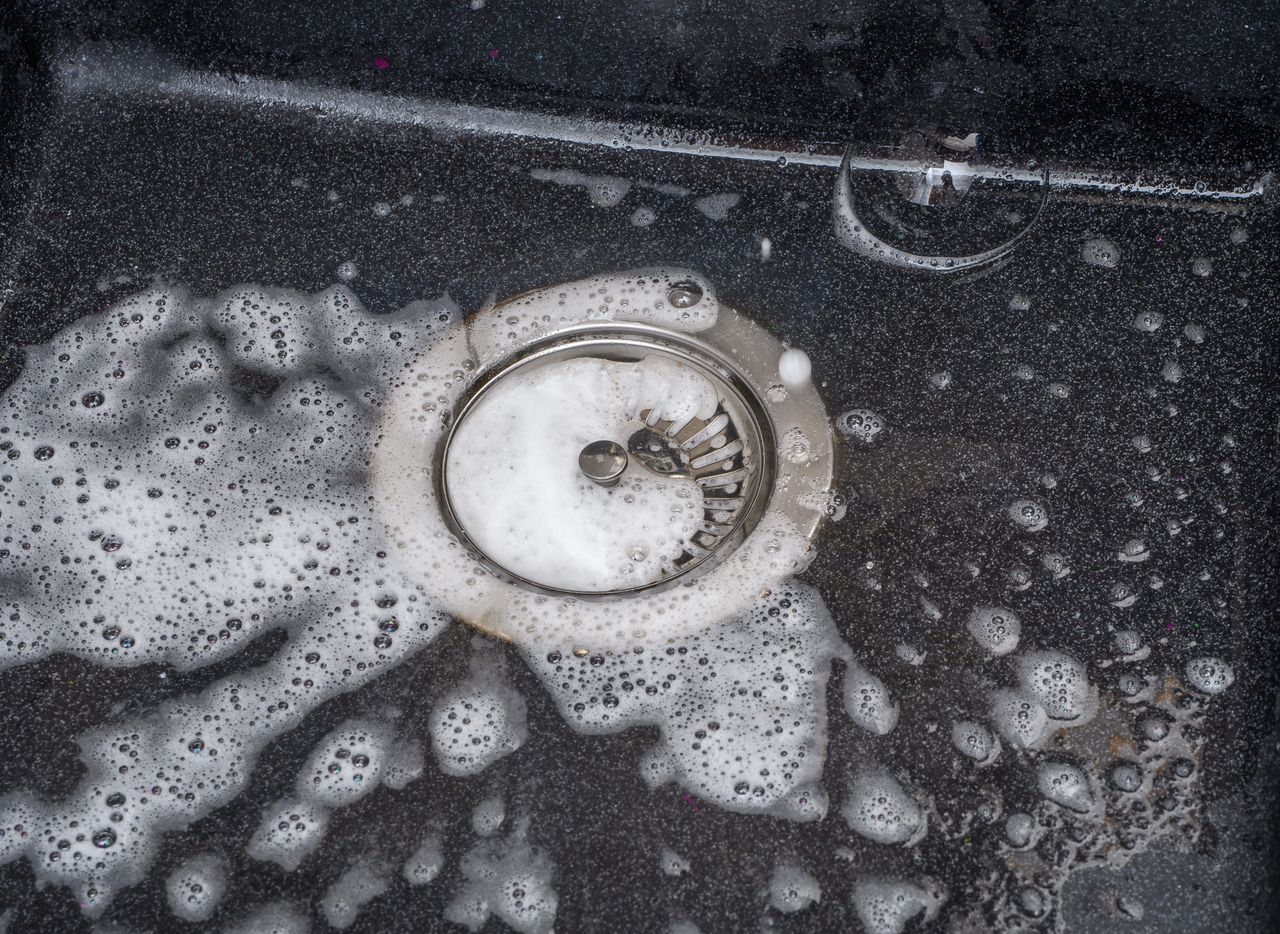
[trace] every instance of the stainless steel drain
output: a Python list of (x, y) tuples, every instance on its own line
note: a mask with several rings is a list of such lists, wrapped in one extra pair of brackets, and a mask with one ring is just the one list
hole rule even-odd
[[(458, 406), (438, 452), (438, 496), (445, 519), (454, 534), (493, 571), (534, 591), (589, 597), (616, 596), (667, 586), (715, 562), (749, 534), (768, 504), (775, 473), (776, 439), (773, 426), (757, 390), (726, 355), (704, 341), (661, 328), (634, 322), (609, 322), (572, 327), (526, 347), (522, 352), (480, 376)], [(700, 513), (692, 534), (645, 579), (630, 586), (589, 589), (561, 586), (546, 579), (537, 579), (497, 557), (458, 505), (457, 487), (468, 481), (452, 454), (459, 434), (467, 430), (468, 420), (496, 388), (519, 375), (535, 377), (571, 361), (596, 361), (606, 366), (628, 366), (660, 360), (696, 375), (716, 390), (715, 410), (708, 415), (671, 418), (656, 404), (634, 412), (623, 437), (597, 439), (575, 453), (583, 476), (601, 486), (613, 487), (626, 476), (642, 471), (665, 478), (685, 480), (695, 485), (701, 496)], [(688, 301), (688, 291), (682, 291), (680, 301)]]
[(392, 548), (388, 560), (454, 616), (487, 633), (525, 645), (612, 651), (705, 629), (738, 614), (811, 560), (811, 540), (823, 520), (841, 505), (832, 488), (834, 434), (802, 353), (788, 349), (750, 318), (720, 301), (708, 279), (688, 269), (648, 268), (602, 275), (527, 292), (470, 315), (432, 338), (398, 378), (384, 409), (372, 455), (372, 492)]

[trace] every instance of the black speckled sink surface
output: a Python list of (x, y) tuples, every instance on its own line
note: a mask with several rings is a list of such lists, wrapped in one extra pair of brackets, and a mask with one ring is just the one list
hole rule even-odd
[[(566, 3), (302, 4), (21, 3), (0, 15), (0, 933), (61, 931), (838, 931), (1273, 931), (1277, 913), (1277, 429), (1280, 412), (1276, 190), (1280, 21), (1266, 6), (1051, 4), (1034, 14), (999, 3), (808, 2), (794, 5), (629, 0), (610, 9)], [(416, 353), (510, 295), (655, 267), (687, 270), (788, 347), (804, 351), (835, 431), (836, 475), (824, 520), (795, 578), (765, 580), (751, 612), (721, 628), (600, 652), (494, 640), (434, 609), (429, 588), (397, 584), (369, 503), (386, 387), (409, 382)], [(965, 256), (1028, 228), (1008, 253), (955, 273), (902, 267), (839, 236), (832, 198), (845, 149), (869, 229), (905, 252)], [(883, 171), (920, 132), (964, 139), (932, 205), (912, 202), (913, 171)], [(793, 773), (816, 775), (802, 811), (752, 809), (752, 787), (784, 791)], [(1032, 180), (1030, 196), (996, 176), (947, 192), (972, 163), (1006, 166)], [(733, 800), (734, 770), (776, 754), (785, 774), (753, 773)]]

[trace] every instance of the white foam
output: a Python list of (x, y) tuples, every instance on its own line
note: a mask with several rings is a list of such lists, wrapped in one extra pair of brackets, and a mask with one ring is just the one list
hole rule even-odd
[(256, 859), (273, 862), (288, 871), (294, 871), (303, 860), (318, 848), (326, 835), (332, 810), (356, 803), (375, 790), (386, 779), (394, 779), (400, 787), (422, 772), (421, 749), (415, 742), (398, 738), (392, 725), (386, 721), (366, 718), (355, 718), (346, 721), (324, 737), (311, 752), (295, 779), (295, 794), (267, 807), (248, 846), (248, 854)]
[(659, 646), (627, 652), (572, 652), (578, 640), (544, 643), (541, 655), (528, 648), (525, 656), (570, 724), (587, 733), (609, 733), (640, 725), (658, 725), (659, 740), (642, 761), (642, 774), (652, 786), (674, 780), (700, 798), (731, 810), (815, 819), (825, 813), (826, 797), (819, 785), (826, 745), (825, 689), (833, 657), (850, 657), (818, 595), (811, 587), (793, 581), (779, 587), (740, 617)]
[(1063, 652), (1044, 650), (1025, 653), (1017, 662), (1019, 681), (1023, 688), (1040, 703), (1049, 717), (1055, 720), (1075, 721), (1073, 725), (1085, 722), (1093, 716), (1098, 706), (1097, 691), (1088, 681), (1086, 667), (1079, 661)]
[(224, 934), (308, 934), (311, 929), (310, 921), (306, 913), (299, 907), (283, 901), (277, 901), (254, 909), (248, 916), (224, 929)]
[(1212, 657), (1200, 657), (1189, 660), (1184, 668), (1187, 684), (1193, 689), (1207, 695), (1216, 695), (1222, 693), (1234, 683), (1234, 672), (1231, 666), (1220, 658)]
[(1015, 812), (1007, 817), (1005, 824), (1005, 833), (1006, 839), (1010, 845), (1016, 848), (1021, 848), (1029, 846), (1036, 828), (1036, 821), (1031, 815), (1024, 812)]
[[(613, 603), (609, 614), (598, 613), (593, 603), (566, 598), (547, 598), (518, 588), (486, 573), (453, 541), (429, 493), (433, 487), (433, 453), (444, 429), (443, 415), (470, 384), (471, 377), (529, 343), (584, 320), (607, 321), (625, 319), (696, 333), (714, 324), (721, 312), (713, 288), (704, 278), (684, 269), (658, 269), (601, 277), (531, 293), (468, 320), (465, 327), (440, 335), (400, 378), (386, 402), (373, 464), (373, 494), (393, 543), (392, 556), (407, 575), (429, 576), (430, 591), (445, 610), (527, 645), (570, 641), (597, 650), (628, 649), (635, 645), (703, 629), (744, 611), (756, 594), (804, 566), (807, 560), (805, 536), (783, 516), (782, 505), (792, 493), (777, 494), (749, 539), (712, 570), (680, 589), (657, 591)], [(673, 285), (691, 282), (703, 297), (691, 307), (675, 307), (667, 299)]]
[(986, 727), (972, 721), (958, 720), (953, 722), (951, 734), (953, 746), (962, 754), (972, 759), (979, 765), (988, 765), (995, 761), (1000, 751), (999, 741)]
[(866, 409), (850, 409), (836, 418), (836, 428), (843, 435), (868, 444), (876, 441), (886, 428), (886, 423), (884, 418), (876, 412)]
[(443, 869), (445, 862), (443, 835), (438, 831), (431, 831), (422, 840), (411, 856), (407, 859), (402, 868), (402, 877), (412, 886), (425, 885), (435, 880)]
[(1148, 310), (1136, 313), (1132, 320), (1131, 325), (1135, 330), (1145, 333), (1154, 333), (1164, 324), (1165, 315), (1157, 311)]
[(673, 921), (667, 930), (667, 934), (702, 934), (701, 930), (697, 925), (690, 921), (686, 920)]
[(913, 844), (923, 837), (926, 827), (924, 815), (918, 803), (906, 792), (895, 778), (882, 768), (868, 768), (860, 771), (852, 780), (848, 795), (841, 811), (851, 829), (874, 842), (886, 844)]
[(1117, 267), (1121, 261), (1122, 254), (1118, 246), (1113, 242), (1104, 238), (1091, 238), (1083, 243), (1080, 252), (1080, 257), (1086, 264), (1105, 269), (1112, 269)]
[(1049, 720), (1048, 715), (1044, 708), (1034, 697), (1020, 691), (1000, 690), (992, 695), (991, 718), (999, 734), (1015, 748), (1036, 748), (1046, 736)]
[(352, 926), (363, 908), (390, 888), (391, 880), (388, 868), (375, 860), (363, 858), (358, 860), (327, 888), (319, 903), (320, 909), (329, 925), (341, 931)]
[(314, 802), (292, 798), (288, 798), (267, 807), (264, 811), (258, 827), (248, 844), (246, 851), (251, 858), (274, 863), (289, 872), (296, 870), (303, 860), (317, 849), (327, 832), (331, 810)]
[(376, 789), (382, 778), (388, 751), (395, 734), (388, 723), (361, 719), (347, 721), (328, 735), (312, 752), (298, 774), (295, 784), (299, 797), (329, 808), (339, 808), (355, 803)]
[(853, 721), (865, 730), (877, 735), (888, 734), (898, 722), (899, 712), (898, 704), (893, 701), (883, 682), (856, 662), (852, 661), (847, 664), (844, 678), (843, 695), (845, 710)]
[(719, 193), (698, 198), (694, 202), (695, 207), (708, 218), (714, 221), (723, 221), (727, 219), (730, 212), (740, 203), (742, 195), (735, 193)]
[(476, 805), (472, 812), (471, 819), (471, 828), (480, 837), (492, 836), (500, 829), (506, 818), (505, 803), (501, 797), (495, 795), (484, 799)]
[(1143, 782), (1143, 774), (1141, 768), (1133, 762), (1120, 762), (1108, 769), (1108, 783), (1116, 790), (1127, 793), (1137, 792), (1142, 786)]
[(552, 865), (545, 853), (530, 846), (526, 839), (527, 827), (522, 824), (509, 837), (481, 841), (464, 855), (460, 863), (464, 881), (446, 907), (444, 915), (447, 920), (477, 932), (493, 914), (521, 934), (549, 934), (554, 924), (558, 897), (552, 886)]
[(421, 776), (425, 767), (423, 744), (415, 738), (402, 735), (398, 737), (385, 756), (382, 783), (393, 790), (400, 790)]
[(569, 169), (553, 170), (536, 168), (529, 171), (534, 179), (564, 186), (581, 187), (586, 189), (592, 204), (599, 207), (613, 207), (620, 203), (633, 185), (629, 180), (618, 177), (601, 175), (595, 176)]
[(943, 900), (940, 895), (917, 884), (901, 880), (859, 877), (853, 885), (852, 900), (855, 911), (868, 934), (900, 934), (912, 919), (923, 913), (925, 924), (934, 917)]
[(1000, 607), (978, 606), (970, 614), (967, 625), (969, 632), (982, 650), (993, 656), (1007, 655), (1016, 649), (1021, 635), (1021, 621), (1012, 611)]
[(690, 870), (691, 866), (688, 860), (668, 846), (663, 846), (660, 853), (659, 863), (664, 874), (671, 877), (676, 877), (687, 874)]
[[(434, 507), (431, 452), (442, 434), (442, 415), (484, 369), (532, 340), (586, 319), (640, 321), (695, 334), (721, 313), (711, 284), (688, 270), (655, 269), (602, 277), (531, 293), (460, 323), (450, 301), (416, 302), (393, 314), (369, 315), (344, 285), (313, 294), (241, 286), (205, 300), (180, 289), (152, 289), (65, 329), (48, 345), (28, 349), (26, 369), (0, 400), (0, 440), (10, 445), (0, 503), (0, 535), (6, 541), (0, 666), (28, 664), (58, 651), (119, 668), (159, 662), (187, 670), (229, 658), (269, 630), (284, 629), (286, 642), (269, 662), (79, 737), (86, 773), (75, 789), (54, 803), (20, 792), (0, 800), (0, 860), (28, 857), (40, 884), (68, 885), (91, 916), (101, 913), (116, 892), (145, 878), (163, 832), (187, 827), (241, 793), (262, 750), (326, 701), (366, 684), (429, 644), (454, 614), (516, 637), (525, 653), (540, 658), (586, 644), (594, 654), (661, 646), (706, 647), (719, 665), (715, 685), (690, 667), (658, 697), (631, 706), (614, 720), (593, 723), (553, 686), (557, 703), (577, 728), (602, 731), (641, 721), (663, 726), (664, 737), (645, 767), (650, 781), (676, 780), (716, 804), (816, 818), (826, 809), (818, 781), (825, 745), (824, 688), (831, 657), (846, 654), (816, 596), (801, 595), (783, 630), (798, 643), (784, 654), (789, 696), (744, 703), (719, 686), (739, 675), (772, 680), (775, 666), (755, 653), (769, 632), (750, 632), (749, 620), (777, 606), (784, 580), (808, 561), (805, 538), (772, 504), (748, 542), (689, 587), (638, 597), (603, 615), (591, 604), (530, 594), (489, 576), (452, 539)], [(305, 769), (295, 798), (270, 806), (249, 850), (292, 869), (320, 843), (331, 808), (368, 792)], [(714, 697), (709, 707), (752, 752), (725, 767), (726, 746), (708, 760), (690, 750), (698, 726), (666, 699)], [(395, 736), (361, 781), (403, 784), (422, 769), (412, 742)], [(694, 281), (704, 296), (691, 308), (673, 308), (666, 295), (680, 281)], [(761, 737), (779, 700), (795, 725), (779, 736)], [(731, 789), (749, 774), (766, 792), (739, 800)]]
[(1006, 513), (1012, 523), (1022, 530), (1029, 532), (1039, 532), (1047, 528), (1049, 521), (1048, 512), (1044, 504), (1036, 500), (1026, 498), (1014, 500), (1007, 509)]
[(782, 862), (775, 866), (769, 881), (769, 903), (772, 908), (785, 914), (792, 914), (803, 910), (820, 901), (821, 895), (821, 887), (817, 879), (794, 862)]
[(1041, 794), (1049, 800), (1067, 809), (1081, 813), (1088, 812), (1093, 806), (1093, 794), (1087, 777), (1081, 769), (1069, 763), (1049, 762), (1040, 766), (1037, 771), (1037, 786)]
[(510, 685), (502, 653), (478, 637), (473, 640), (469, 674), (464, 681), (441, 696), (432, 707), (429, 719), (433, 750), (440, 769), (447, 774), (460, 776), (475, 774), (522, 746), (527, 737), (526, 708), (523, 697)]
[(202, 853), (184, 860), (168, 875), (166, 882), (166, 895), (168, 904), (172, 912), (183, 921), (193, 923), (206, 921), (214, 915), (227, 889), (228, 875), (225, 861), (220, 856), (210, 853)]
[(1113, 643), (1117, 653), (1126, 659), (1138, 659), (1145, 658), (1150, 652), (1150, 647), (1145, 645), (1140, 632), (1132, 629), (1117, 630), (1113, 636)]
[(717, 412), (718, 396), (713, 386), (691, 367), (653, 355), (635, 364), (589, 358), (568, 359), (507, 376), (482, 395), (453, 436), (447, 462), (450, 501), (461, 527), (482, 551), (508, 571), (548, 588), (602, 593), (647, 584), (663, 578), (703, 523), (702, 493), (693, 479), (662, 476), (633, 461), (615, 487), (603, 488), (582, 474), (578, 454), (591, 442), (610, 439), (626, 447), (628, 438), (646, 424), (640, 413), (682, 424), (695, 416), (708, 420)]
[(647, 227), (654, 223), (657, 216), (654, 210), (647, 206), (640, 206), (633, 211), (630, 220), (632, 225), (638, 227)]

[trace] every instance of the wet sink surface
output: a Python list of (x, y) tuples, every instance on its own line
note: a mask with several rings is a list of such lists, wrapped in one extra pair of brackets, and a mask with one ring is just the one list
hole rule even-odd
[[(517, 651), (474, 644), (472, 631), (458, 624), (369, 684), (324, 703), (264, 750), (243, 793), (188, 828), (166, 833), (148, 878), (118, 895), (103, 918), (127, 929), (182, 929), (166, 905), (165, 878), (186, 857), (213, 851), (224, 857), (231, 880), (214, 927), (282, 898), (324, 927), (320, 898), (360, 855), (391, 866), (389, 890), (357, 914), (352, 930), (445, 930), (444, 910), (462, 886), (475, 806), (497, 795), (552, 871), (557, 930), (666, 930), (685, 920), (704, 930), (859, 930), (854, 880), (905, 880), (946, 895), (930, 925), (947, 931), (1058, 925), (1070, 930), (1159, 930), (1166, 889), (1203, 870), (1205, 929), (1266, 930), (1275, 911), (1265, 884), (1239, 890), (1228, 879), (1273, 877), (1276, 571), (1277, 227), (1271, 214), (1051, 198), (1035, 231), (1007, 263), (956, 278), (903, 272), (848, 253), (831, 231), (832, 168), (429, 129), (364, 111), (329, 114), (202, 94), (108, 88), (70, 80), (48, 126), (30, 205), (5, 250), (8, 292), (0, 319), (5, 383), (18, 378), (26, 347), (160, 279), (206, 294), (244, 282), (318, 292), (342, 278), (375, 315), (447, 293), (464, 313), (527, 289), (629, 268), (673, 263), (705, 274), (721, 297), (812, 358), (814, 377), (841, 432), (837, 486), (848, 510), (823, 528), (804, 580), (816, 587), (852, 653), (881, 679), (901, 709), (896, 727), (882, 736), (857, 728), (843, 709), (840, 672), (828, 683), (827, 816), (811, 823), (722, 811), (671, 784), (649, 789), (636, 764), (656, 739), (653, 727), (604, 736), (574, 732)], [(351, 717), (395, 715), (406, 734), (425, 740), (433, 706), (466, 676), (471, 655), (497, 652), (527, 709), (527, 741), (471, 778), (446, 775), (429, 753), (422, 778), (333, 811), (325, 844), (294, 873), (245, 854), (264, 809), (283, 796), (321, 739)], [(179, 672), (162, 665), (106, 669), (62, 654), (0, 671), (0, 789), (56, 799), (72, 792), (83, 773), (75, 738), (107, 721), (128, 722), (273, 657), (287, 640), (274, 630), (216, 665)], [(1017, 683), (1017, 656), (989, 657), (967, 627), (978, 607), (1003, 607), (1021, 619), (1021, 647), (1065, 652), (1084, 664), (1099, 710), (1086, 726), (1064, 725), (1034, 754), (1006, 746), (994, 765), (979, 768), (952, 745), (953, 720), (988, 722), (992, 694)], [(924, 810), (928, 831), (909, 846), (866, 839), (841, 816), (854, 776), (873, 761), (888, 770)], [(0, 870), (8, 931), (92, 929), (64, 887), (39, 888), (23, 859)], [(1110, 813), (1083, 816), (1045, 800), (1035, 776), (1045, 762), (1076, 763)], [(821, 885), (821, 901), (791, 915), (769, 907), (770, 878), (780, 863), (799, 865)], [(444, 870), (430, 885), (409, 887), (399, 870), (431, 826), (443, 834)], [(1187, 662), (1207, 656), (1229, 662), (1235, 682), (1218, 696), (1188, 689)], [(1140, 762), (1145, 778), (1135, 795), (1107, 790), (1116, 761)], [(1152, 712), (1174, 724), (1176, 747), (1144, 741), (1139, 723)], [(1040, 825), (1024, 849), (1009, 846), (1005, 819), (1025, 811)], [(609, 179), (605, 196), (535, 171), (567, 169)], [(1115, 633), (1130, 629), (1150, 653), (1122, 659)], [(1087, 262), (1096, 240), (1112, 243), (1117, 263)], [(664, 847), (688, 860), (688, 872), (664, 872)]]

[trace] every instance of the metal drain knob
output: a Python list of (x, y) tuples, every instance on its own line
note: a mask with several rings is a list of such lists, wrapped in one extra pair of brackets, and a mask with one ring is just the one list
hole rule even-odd
[(619, 444), (613, 441), (601, 440), (586, 445), (579, 454), (578, 463), (583, 474), (601, 487), (612, 487), (618, 483), (628, 464), (628, 456), (626, 450)]

